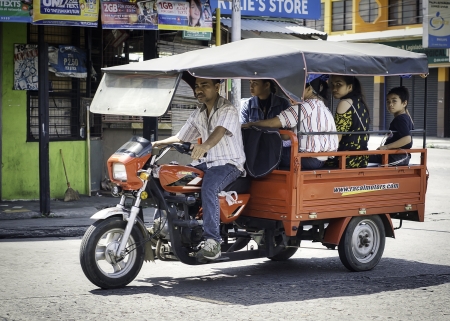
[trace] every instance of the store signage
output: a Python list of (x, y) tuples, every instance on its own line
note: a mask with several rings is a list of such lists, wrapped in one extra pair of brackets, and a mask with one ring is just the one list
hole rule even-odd
[(423, 0), (423, 6), (424, 10), (423, 15), (423, 34), (422, 43), (424, 48), (450, 48), (450, 0)]
[(208, 41), (211, 40), (211, 32), (197, 32), (187, 31), (183, 31), (183, 36), (182, 34), (183, 39), (202, 40)]
[(443, 48), (439, 49), (433, 49), (423, 48), (421, 40), (410, 40), (408, 41), (401, 41), (389, 42), (379, 43), (389, 46), (409, 51), (419, 53), (424, 53), (427, 55), (429, 64), (437, 64), (444, 63), (449, 64), (449, 59), (448, 50)]
[[(283, 18), (310, 19), (313, 20), (319, 20), (321, 16), (321, 0), (241, 0), (241, 16), (260, 16)], [(211, 6), (213, 10), (220, 8), (222, 14), (231, 14), (232, 10), (232, 1), (224, 0), (211, 0)]]
[(43, 25), (74, 26), (97, 27), (98, 22), (99, 4), (97, 0), (33, 0), (33, 24)]
[(31, 0), (26, 1), (14, 0), (10, 0), (6, 1), (0, 1), (0, 22), (16, 22), (29, 23), (33, 20), (30, 15)]

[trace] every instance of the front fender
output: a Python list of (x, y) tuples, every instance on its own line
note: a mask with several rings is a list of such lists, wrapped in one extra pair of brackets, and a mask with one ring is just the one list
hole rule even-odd
[(98, 220), (103, 219), (116, 215), (122, 215), (124, 219), (128, 216), (129, 213), (124, 209), (120, 207), (109, 207), (111, 208), (106, 208), (99, 211), (90, 217), (90, 219)]

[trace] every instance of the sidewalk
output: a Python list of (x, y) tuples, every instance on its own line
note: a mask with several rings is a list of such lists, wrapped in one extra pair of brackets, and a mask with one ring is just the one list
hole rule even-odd
[[(81, 196), (80, 201), (68, 202), (64, 202), (61, 200), (52, 200), (50, 205), (51, 215), (48, 217), (43, 217), (40, 213), (40, 200), (24, 201), (6, 201), (0, 202), (0, 239), (17, 238), (62, 237), (81, 237), (89, 226), (94, 222), (90, 217), (95, 213), (103, 208), (115, 206), (119, 202), (119, 198), (115, 198), (106, 192), (101, 195), (91, 196)], [(433, 148), (450, 149), (450, 138), (445, 138), (427, 137), (427, 148)], [(153, 217), (154, 208), (148, 206), (143, 201), (144, 221), (149, 225)], [(374, 150), (379, 146), (383, 140), (383, 136), (377, 135), (371, 135), (369, 142), (369, 149)], [(414, 136), (413, 141), (413, 148), (422, 148), (422, 137)]]
[[(67, 202), (60, 200), (54, 199), (50, 201), (50, 208), (51, 214), (47, 217), (40, 215), (40, 204), (39, 200), (23, 201), (6, 201), (0, 202), (0, 239), (21, 238), (58, 237), (78, 237), (83, 236), (86, 230), (94, 221), (89, 218), (98, 211), (106, 207), (112, 207), (117, 205), (120, 199), (106, 194), (98, 196), (91, 196), (81, 195), (79, 201)], [(147, 207), (145, 203), (143, 205), (144, 218), (147, 224), (153, 219), (154, 208)]]

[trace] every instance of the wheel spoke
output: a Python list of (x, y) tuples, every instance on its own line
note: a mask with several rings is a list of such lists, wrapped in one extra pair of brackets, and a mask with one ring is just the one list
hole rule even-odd
[(102, 246), (97, 246), (95, 254), (95, 257), (97, 261), (101, 260), (105, 260), (106, 258), (105, 256), (106, 246), (100, 245)]
[(114, 273), (117, 273), (123, 270), (125, 266), (125, 264), (122, 260), (121, 262), (119, 262), (113, 265), (114, 271)]

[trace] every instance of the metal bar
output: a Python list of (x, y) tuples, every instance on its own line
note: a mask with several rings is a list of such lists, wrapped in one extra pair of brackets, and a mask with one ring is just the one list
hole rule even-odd
[(48, 55), (48, 45), (44, 40), (45, 35), (44, 28), (46, 27), (40, 25), (38, 28), (38, 82), (39, 86), (38, 90), (39, 112), (39, 171), (40, 191), (39, 195), (40, 199), (40, 210), (41, 214), (46, 215), (50, 214), (50, 186), (49, 163), (49, 96)]
[[(158, 30), (144, 30), (144, 42), (143, 59), (148, 60), (158, 58), (157, 42), (158, 42)], [(152, 135), (155, 142), (158, 138), (158, 117), (143, 117), (143, 137), (151, 141), (152, 141)]]
[(221, 44), (221, 17), (220, 8), (217, 8), (216, 11), (216, 29), (215, 42), (216, 46), (220, 46)]
[[(232, 14), (231, 18), (232, 20), (231, 24), (232, 28), (231, 37), (231, 42), (241, 41), (241, 4), (240, 0), (232, 0)], [(231, 85), (232, 95), (232, 103), (236, 108), (240, 109), (241, 91), (241, 79), (232, 79), (231, 81), (232, 87)]]
[[(0, 166), (0, 202), (2, 199), (2, 173), (3, 169), (2, 156), (2, 131), (3, 133), (2, 126), (2, 120), (3, 108), (2, 103), (3, 99), (0, 99)], [(0, 23), (0, 39), (2, 39), (2, 41), (0, 41), (0, 52), (3, 53), (3, 25), (4, 24)], [(4, 54), (0, 55), (0, 66), (4, 66), (3, 63), (3, 55)], [(3, 73), (0, 73), (0, 88), (4, 88), (2, 86), (2, 77)]]
[[(304, 135), (308, 136), (315, 135), (324, 135), (335, 134), (346, 135), (367, 134), (381, 134), (396, 133), (396, 131), (385, 130), (382, 130), (378, 131), (365, 131), (345, 132), (307, 132), (309, 133), (302, 132), (298, 132), (299, 137), (300, 136)], [(426, 131), (423, 129), (418, 129), (416, 130), (411, 130), (410, 132), (411, 134), (418, 133), (422, 133)]]
[(428, 83), (427, 81), (428, 77), (426, 77), (424, 78), (425, 82), (424, 87), (425, 87), (424, 100), (424, 114), (423, 133), (423, 148), (426, 148), (426, 138), (427, 120), (427, 105)]

